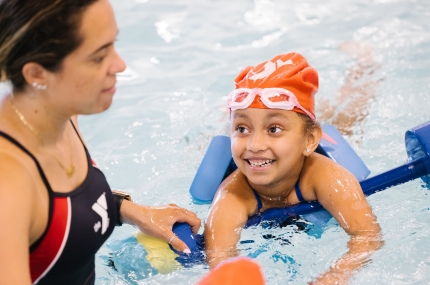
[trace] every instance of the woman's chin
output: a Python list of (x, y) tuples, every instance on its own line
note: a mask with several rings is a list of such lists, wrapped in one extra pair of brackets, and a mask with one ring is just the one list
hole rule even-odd
[(100, 113), (105, 111), (109, 109), (111, 106), (113, 102), (113, 96), (106, 96), (99, 102), (98, 103), (96, 107), (95, 105), (96, 112), (94, 113)]
[(85, 109), (87, 110), (82, 110), (79, 114), (83, 115), (87, 115), (98, 114), (103, 112), (109, 109), (112, 104), (112, 100), (108, 101), (106, 101), (102, 103), (100, 103), (94, 106), (94, 105), (89, 108)]

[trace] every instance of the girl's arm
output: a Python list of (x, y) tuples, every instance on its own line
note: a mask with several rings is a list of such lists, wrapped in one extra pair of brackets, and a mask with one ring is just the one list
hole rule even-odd
[(380, 227), (363, 193), (359, 183), (355, 177), (344, 168), (327, 158), (323, 157), (325, 166), (316, 171), (312, 179), (316, 179), (315, 195), (318, 200), (327, 211), (329, 211), (339, 224), (350, 236), (350, 240), (348, 243), (348, 251), (339, 259), (335, 263), (328, 271), (317, 278), (312, 284), (336, 284), (341, 284), (346, 283), (356, 270), (360, 269), (362, 265), (370, 261), (371, 254), (381, 247), (383, 243), (380, 231)]
[(208, 264), (211, 269), (224, 260), (238, 255), (236, 246), (240, 238), (241, 231), (246, 223), (248, 219), (249, 214), (255, 211), (256, 203), (249, 194), (250, 190), (248, 183), (240, 172), (237, 170), (223, 181), (216, 193), (205, 222), (204, 237)]

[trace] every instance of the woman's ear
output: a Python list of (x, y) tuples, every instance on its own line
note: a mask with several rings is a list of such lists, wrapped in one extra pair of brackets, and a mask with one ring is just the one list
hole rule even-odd
[(303, 154), (306, 156), (308, 156), (313, 153), (318, 146), (319, 143), (322, 136), (322, 129), (319, 127), (315, 127), (313, 130), (308, 133), (306, 147)]
[(24, 78), (29, 86), (36, 86), (34, 85), (42, 86), (46, 86), (47, 82), (47, 71), (40, 64), (33, 62), (27, 62), (22, 68), (22, 73)]

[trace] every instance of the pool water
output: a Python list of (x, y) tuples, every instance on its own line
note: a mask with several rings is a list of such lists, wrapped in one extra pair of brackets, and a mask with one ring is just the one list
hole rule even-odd
[[(112, 187), (128, 191), (137, 203), (160, 205), (172, 202), (195, 211), (203, 221), (209, 206), (193, 204), (188, 191), (195, 173), (212, 137), (226, 132), (226, 96), (233, 87), (233, 80), (242, 67), (259, 63), (281, 53), (296, 51), (301, 52), (320, 73), (320, 91), (315, 95), (321, 122), (337, 124), (374, 175), (404, 163), (407, 159), (403, 139), (406, 130), (429, 120), (430, 54), (430, 2), (426, 0), (329, 0), (325, 1), (239, 0), (235, 1), (189, 0), (127, 0), (112, 1), (120, 30), (117, 47), (129, 68), (119, 76), (118, 90), (111, 108), (103, 114), (80, 118), (80, 125), (93, 157), (105, 174)], [(374, 254), (371, 261), (356, 274), (350, 284), (430, 284), (430, 192), (419, 179), (367, 197), (383, 230), (385, 246)], [(348, 237), (338, 225), (331, 223), (319, 237), (307, 234), (295, 225), (276, 229), (250, 228), (243, 232), (242, 239), (255, 242), (240, 244), (241, 254), (252, 256), (261, 264), (268, 284), (304, 284), (325, 271), (345, 252)], [(203, 264), (161, 275), (149, 265), (145, 258), (146, 253), (133, 237), (136, 228), (125, 225), (116, 230), (97, 255), (97, 284), (192, 284), (209, 271)], [(349, 91), (342, 97), (338, 95), (340, 90)]]

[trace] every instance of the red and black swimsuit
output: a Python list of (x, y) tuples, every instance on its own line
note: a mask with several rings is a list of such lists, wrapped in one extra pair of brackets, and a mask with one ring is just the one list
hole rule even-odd
[(33, 159), (49, 194), (49, 218), (47, 227), (42, 235), (30, 248), (30, 263), (31, 279), (33, 284), (95, 284), (95, 254), (113, 231), (117, 217), (117, 213), (111, 190), (103, 173), (97, 168), (93, 164), (87, 149), (85, 148), (88, 164), (88, 173), (82, 184), (74, 190), (68, 193), (57, 193), (53, 191), (40, 165), (35, 157), (17, 141), (8, 135), (0, 131), (0, 136), (6, 139), (26, 153)]

